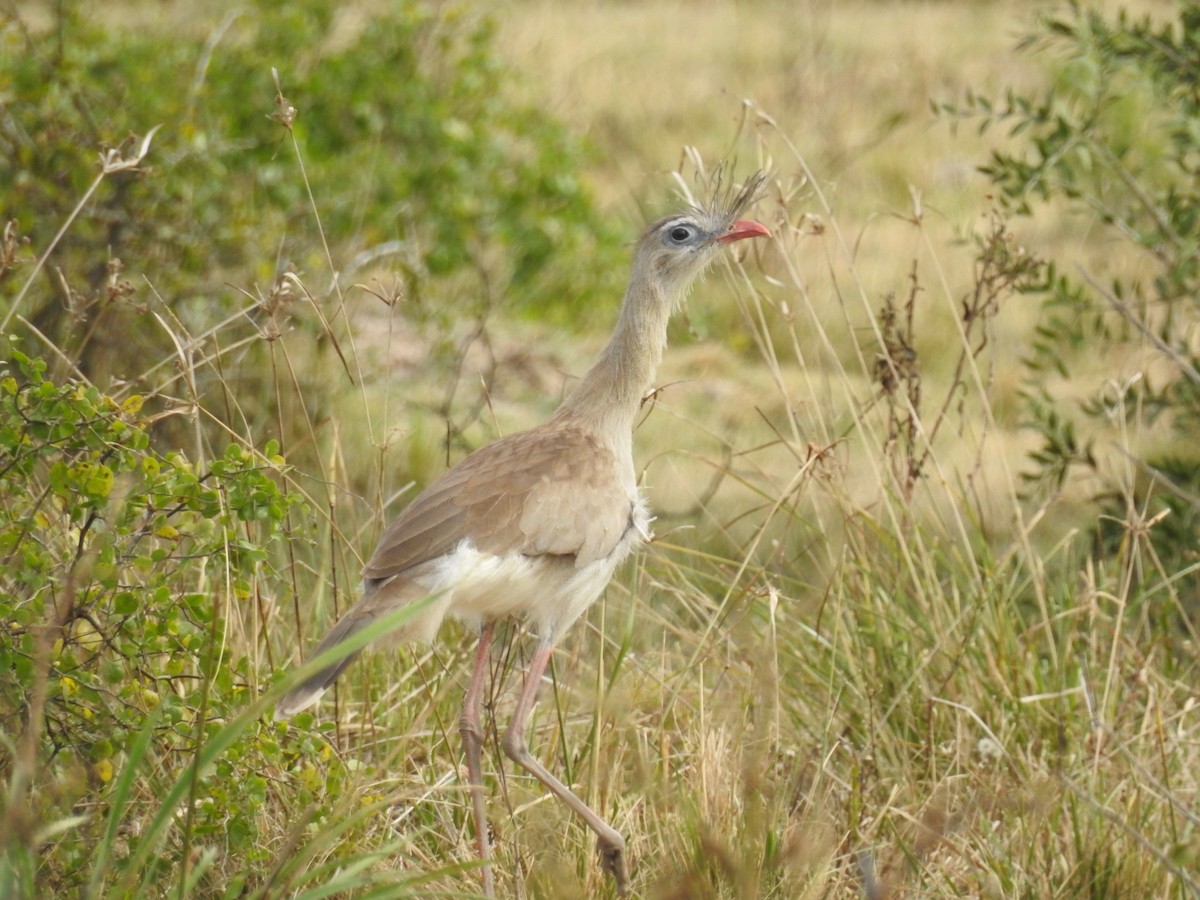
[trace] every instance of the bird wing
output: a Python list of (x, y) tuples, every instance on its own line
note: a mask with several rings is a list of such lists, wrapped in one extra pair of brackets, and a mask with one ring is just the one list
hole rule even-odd
[(423, 491), (386, 529), (376, 550), (363, 571), (367, 580), (384, 580), (451, 551), (465, 539), (479, 551), (500, 555), (509, 554), (573, 556), (578, 567), (611, 554), (628, 528), (634, 500), (614, 454), (592, 434), (575, 426), (520, 432), (492, 442), (461, 461)]

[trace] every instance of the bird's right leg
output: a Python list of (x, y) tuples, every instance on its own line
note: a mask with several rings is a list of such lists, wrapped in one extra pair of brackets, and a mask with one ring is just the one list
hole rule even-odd
[(481, 711), (483, 694), (494, 631), (494, 623), (488, 621), (481, 628), (471, 680), (465, 698), (460, 723), (460, 731), (463, 741), (471, 792), (478, 853), (483, 864), (482, 877), (485, 896), (494, 897), (493, 875), (490, 863), (491, 851), (482, 774), (482, 751), (485, 735), (481, 722)]
[(524, 685), (511, 721), (501, 740), (502, 748), (511, 759), (535, 777), (580, 817), (597, 836), (597, 848), (601, 856), (602, 869), (613, 877), (619, 896), (627, 897), (629, 893), (629, 879), (623, 837), (543, 765), (529, 752), (525, 736), (527, 721), (536, 701), (539, 686), (553, 648), (549, 641), (542, 641), (538, 646), (525, 674)]

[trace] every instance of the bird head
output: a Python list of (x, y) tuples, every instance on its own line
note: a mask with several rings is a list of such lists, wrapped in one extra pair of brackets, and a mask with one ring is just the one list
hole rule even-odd
[(691, 283), (712, 261), (722, 246), (746, 238), (769, 236), (769, 230), (757, 221), (738, 218), (757, 197), (765, 181), (763, 173), (756, 173), (737, 190), (723, 186), (719, 175), (709, 203), (693, 206), (684, 212), (662, 218), (648, 227), (639, 241), (637, 255), (642, 268), (669, 296), (680, 297)]

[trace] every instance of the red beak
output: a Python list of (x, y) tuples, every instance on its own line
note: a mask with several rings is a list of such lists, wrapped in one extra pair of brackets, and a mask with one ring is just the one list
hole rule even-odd
[(726, 233), (716, 238), (717, 242), (728, 243), (747, 238), (760, 237), (769, 237), (770, 233), (768, 229), (757, 221), (749, 220), (738, 220), (731, 225)]

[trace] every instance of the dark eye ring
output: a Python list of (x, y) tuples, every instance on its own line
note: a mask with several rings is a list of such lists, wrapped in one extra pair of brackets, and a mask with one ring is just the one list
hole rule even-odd
[(683, 226), (677, 226), (670, 231), (670, 236), (672, 240), (681, 243), (691, 237), (691, 230)]

